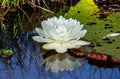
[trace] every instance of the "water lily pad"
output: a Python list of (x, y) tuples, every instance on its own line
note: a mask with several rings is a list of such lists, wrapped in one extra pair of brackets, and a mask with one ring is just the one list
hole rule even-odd
[(68, 18), (72, 18), (76, 19), (82, 23), (84, 24), (84, 28), (88, 30), (87, 34), (84, 38), (84, 40), (89, 41), (91, 41), (92, 44), (91, 45), (93, 46), (93, 50), (97, 51), (98, 52), (111, 55), (116, 57), (120, 59), (120, 35), (115, 37), (106, 38), (102, 38), (111, 33), (120, 32), (120, 12), (116, 13), (117, 12), (108, 12), (102, 11), (98, 8), (97, 4), (96, 6), (93, 0), (80, 0), (80, 1), (76, 6), (72, 7), (71, 8), (68, 13), (65, 14), (65, 17)]

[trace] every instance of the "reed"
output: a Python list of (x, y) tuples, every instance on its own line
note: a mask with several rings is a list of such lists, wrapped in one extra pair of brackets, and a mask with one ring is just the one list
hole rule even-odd
[[(18, 6), (19, 6), (19, 2), (21, 1), (17, 0), (0, 0), (0, 3), (3, 8), (6, 7), (12, 6), (16, 6), (17, 5)], [(17, 4), (15, 5), (13, 4)]]

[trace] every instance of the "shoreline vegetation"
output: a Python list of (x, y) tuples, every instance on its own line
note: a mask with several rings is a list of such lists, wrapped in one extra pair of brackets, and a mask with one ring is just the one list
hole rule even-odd
[[(15, 21), (11, 21), (11, 17), (16, 20), (17, 18), (17, 22), (19, 19), (19, 22), (23, 24), (23, 26), (27, 26), (26, 27), (30, 25), (31, 24), (32, 26), (33, 22), (35, 25), (37, 21), (39, 23), (41, 20), (46, 19), (52, 16), (56, 16), (63, 15), (66, 13), (67, 13), (71, 6), (73, 6), (77, 4), (80, 0), (0, 0), (0, 21), (4, 22), (5, 24), (7, 20), (8, 21), (14, 22)], [(97, 6), (98, 4), (98, 7), (114, 3), (120, 3), (120, 0), (110, 1), (112, 0), (103, 0), (99, 1), (97, 0), (93, 0), (96, 4)], [(111, 8), (112, 7), (108, 7), (106, 8), (110, 8), (110, 10), (115, 10), (116, 8), (115, 9), (111, 9)], [(118, 11), (118, 8), (117, 9)]]
[(60, 7), (61, 9), (61, 5), (64, 9), (64, 6), (69, 7), (78, 2), (79, 0), (74, 1), (70, 0), (71, 1), (65, 0), (0, 0), (0, 17), (3, 18), (7, 13), (12, 12), (14, 13), (15, 12), (19, 10), (21, 10), (27, 17), (28, 19), (29, 14), (28, 16), (26, 10), (30, 10), (34, 9), (35, 12), (35, 9), (39, 9), (47, 12), (52, 14), (56, 13), (59, 9)]
[(64, 15), (69, 9), (70, 7), (75, 5), (79, 0), (69, 0), (71, 1), (67, 0), (0, 0), (0, 20), (1, 24), (6, 25), (6, 24), (9, 25), (16, 25), (18, 23), (23, 27), (21, 28), (32, 29), (33, 29), (35, 25), (36, 26), (40, 25), (41, 20), (46, 19), (49, 17), (54, 16)]

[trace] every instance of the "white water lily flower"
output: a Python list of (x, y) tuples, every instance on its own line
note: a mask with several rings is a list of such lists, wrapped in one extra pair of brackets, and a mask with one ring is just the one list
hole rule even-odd
[(80, 58), (76, 58), (71, 56), (67, 54), (66, 54), (61, 57), (62, 56), (58, 54), (52, 57), (47, 60), (45, 60), (43, 64), (45, 63), (46, 70), (51, 70), (53, 72), (57, 72), (67, 70), (65, 71), (70, 71), (74, 70), (74, 67), (75, 65), (79, 67), (80, 66), (84, 63), (83, 62)]
[(33, 39), (38, 42), (41, 42), (48, 43), (43, 45), (43, 49), (48, 49), (46, 50), (54, 49), (59, 53), (63, 53), (67, 51), (67, 49), (73, 48), (77, 48), (85, 45), (89, 45), (91, 43), (89, 42), (88, 42), (80, 40), (81, 38), (85, 36), (87, 31), (85, 29), (83, 30), (82, 31), (83, 25), (79, 24), (81, 23), (76, 20), (70, 19), (72, 18), (68, 19), (63, 18), (65, 17), (60, 16), (59, 18), (55, 17), (51, 18), (49, 18), (46, 20), (41, 22), (42, 25), (42, 29), (39, 28), (35, 28), (36, 32), (40, 35), (38, 36), (34, 36)]

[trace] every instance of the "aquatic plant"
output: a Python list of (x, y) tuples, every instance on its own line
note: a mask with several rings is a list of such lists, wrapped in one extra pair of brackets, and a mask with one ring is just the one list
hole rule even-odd
[(13, 51), (12, 50), (2, 49), (0, 51), (0, 56), (3, 58), (9, 58), (13, 55)]
[(91, 42), (87, 42), (79, 39), (83, 38), (86, 34), (87, 30), (83, 29), (85, 30), (82, 29), (83, 27), (82, 23), (81, 25), (79, 21), (75, 20), (71, 19), (73, 18), (67, 19), (66, 19), (61, 16), (59, 18), (55, 17), (51, 18), (49, 18), (45, 21), (43, 21), (41, 22), (42, 26), (42, 29), (36, 28), (35, 29), (38, 34), (38, 36), (33, 36), (33, 39), (38, 42), (44, 43), (48, 43), (46, 44), (45, 44), (41, 47), (44, 49), (49, 50), (54, 49), (59, 53), (63, 53), (67, 52), (67, 49), (74, 48), (80, 48), (82, 46), (89, 45), (90, 43)]
[(58, 17), (60, 18), (55, 17), (49, 18), (46, 20), (41, 22), (42, 26), (42, 28), (35, 28), (35, 30), (38, 34), (37, 36), (33, 36), (33, 40), (34, 40), (41, 43), (45, 43), (42, 47), (45, 51), (42, 56), (43, 56), (42, 63), (40, 64), (45, 64), (46, 70), (52, 70), (50, 71), (54, 72), (62, 71), (67, 70), (65, 71), (72, 70), (70, 71), (74, 70), (74, 66), (76, 65), (80, 66), (83, 62), (79, 57), (79, 59), (71, 56), (67, 54), (69, 53), (68, 49), (75, 48), (80, 48), (81, 46), (85, 46), (90, 44), (90, 42), (84, 41), (80, 39), (82, 38), (86, 35), (87, 31), (88, 30), (83, 29), (83, 25), (78, 21), (71, 18), (70, 19), (66, 19), (62, 16)]

